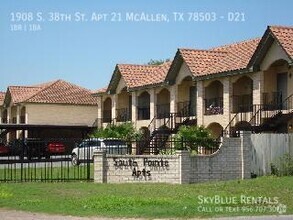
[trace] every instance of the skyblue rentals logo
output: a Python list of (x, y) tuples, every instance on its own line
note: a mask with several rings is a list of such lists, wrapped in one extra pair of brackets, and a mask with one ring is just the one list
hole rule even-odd
[(241, 195), (239, 196), (220, 196), (222, 195), (209, 196), (197, 195), (197, 211), (207, 213), (260, 213), (267, 214), (271, 213), (278, 214), (286, 214), (287, 206), (281, 203), (279, 197), (254, 196)]

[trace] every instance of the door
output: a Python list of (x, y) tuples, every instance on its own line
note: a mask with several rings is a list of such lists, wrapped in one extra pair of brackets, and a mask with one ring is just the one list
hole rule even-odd
[(286, 103), (283, 103), (284, 101), (287, 97), (287, 73), (279, 73), (277, 76), (277, 103), (280, 108), (284, 109), (286, 106), (283, 105)]

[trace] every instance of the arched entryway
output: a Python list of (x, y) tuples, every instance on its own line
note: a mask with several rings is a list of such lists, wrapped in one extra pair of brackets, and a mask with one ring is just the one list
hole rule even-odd
[(170, 113), (170, 94), (169, 90), (164, 88), (157, 94), (157, 99), (156, 114), (157, 118), (165, 118), (169, 117)]
[(125, 87), (118, 95), (118, 97), (116, 113), (117, 122), (123, 122), (130, 121), (132, 116), (131, 112), (132, 106), (132, 97), (130, 93), (128, 92), (127, 91)]
[(234, 83), (233, 84), (233, 99), (232, 97), (233, 103), (233, 109), (232, 109), (234, 113), (243, 112), (247, 112), (252, 111), (253, 97), (253, 81), (250, 77), (246, 76), (242, 76)]
[(288, 94), (289, 72), (288, 66), (288, 62), (285, 60), (281, 59), (272, 63), (267, 70), (264, 71), (264, 87), (263, 100), (263, 104), (267, 106), (267, 108), (274, 109), (279, 109), (284, 108), (286, 107), (284, 102), (288, 96), (292, 94)]
[(196, 114), (196, 86), (194, 86), (194, 83), (191, 76), (188, 76), (184, 78), (178, 86), (178, 94), (177, 111), (178, 115), (186, 117), (191, 116), (195, 116)]
[(110, 123), (112, 119), (112, 102), (111, 98), (108, 97), (108, 99), (107, 97), (103, 103), (103, 122), (106, 123)]
[(212, 82), (206, 87), (205, 88), (205, 100), (204, 98), (205, 106), (205, 115), (212, 115), (219, 114), (223, 114), (223, 84), (219, 81), (217, 80)]
[(149, 120), (150, 118), (150, 94), (148, 92), (144, 91), (138, 97), (137, 115), (137, 119), (140, 120)]

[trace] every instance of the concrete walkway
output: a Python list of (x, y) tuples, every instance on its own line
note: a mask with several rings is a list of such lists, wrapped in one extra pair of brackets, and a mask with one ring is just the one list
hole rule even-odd
[[(108, 220), (112, 219), (117, 220), (123, 219), (124, 220), (145, 220), (142, 218), (116, 218), (96, 217), (81, 217), (71, 216), (53, 215), (42, 213), (36, 213), (13, 210), (5, 209), (0, 208), (0, 219), (3, 220)], [(283, 215), (281, 216), (269, 216), (247, 217), (240, 217), (218, 218), (214, 218), (212, 219), (221, 220), (246, 220), (244, 219), (253, 220), (272, 220), (276, 219), (287, 220), (291, 220), (293, 219), (293, 215)], [(174, 220), (177, 218), (172, 218), (172, 220)], [(195, 218), (192, 219), (195, 220)]]

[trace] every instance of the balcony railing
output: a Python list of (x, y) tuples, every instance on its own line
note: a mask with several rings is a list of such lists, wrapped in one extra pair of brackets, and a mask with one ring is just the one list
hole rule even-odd
[(223, 114), (223, 99), (222, 97), (218, 97), (216, 98), (206, 99), (204, 100), (205, 104), (204, 107), (205, 105), (205, 115), (210, 115)]
[(252, 104), (253, 104), (252, 94), (247, 94), (245, 95), (236, 95), (232, 97), (233, 103), (233, 107), (232, 111), (233, 113), (244, 112), (251, 112), (252, 110)]
[(138, 106), (137, 111), (138, 120), (149, 120), (150, 118), (150, 107), (139, 107)]
[(165, 118), (169, 117), (170, 113), (170, 104), (159, 104), (161, 105), (157, 105), (157, 112), (156, 114), (158, 119)]
[(112, 111), (110, 110), (104, 110), (103, 113), (103, 123), (110, 123), (112, 119)]
[(116, 118), (117, 122), (126, 122), (131, 120), (131, 113), (128, 108), (123, 108), (119, 109), (116, 109)]

